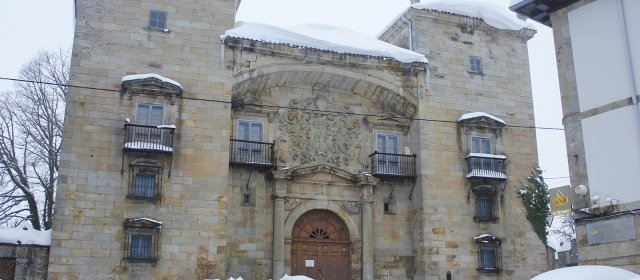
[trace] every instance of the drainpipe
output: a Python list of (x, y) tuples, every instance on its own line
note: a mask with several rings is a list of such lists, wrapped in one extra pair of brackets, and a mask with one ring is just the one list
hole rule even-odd
[[(408, 23), (409, 25), (409, 38), (408, 42), (409, 46), (409, 50), (412, 50), (413, 52), (413, 46), (412, 39), (413, 35), (412, 28), (412, 22), (403, 17), (405, 16), (403, 15), (399, 18), (402, 20)], [(414, 0), (412, 0), (413, 3)]]
[(638, 130), (640, 133), (640, 109), (637, 96), (638, 92), (637, 88), (635, 71), (632, 59), (632, 57), (626, 22), (626, 18), (624, 8), (624, 0), (618, 0), (619, 13), (621, 20), (621, 22), (625, 44), (625, 52), (626, 56), (627, 66), (631, 75), (632, 88), (631, 97), (632, 102), (635, 107), (637, 116), (637, 123)]

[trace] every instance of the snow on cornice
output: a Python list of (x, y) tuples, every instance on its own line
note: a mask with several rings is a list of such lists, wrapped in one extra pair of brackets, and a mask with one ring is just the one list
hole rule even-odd
[(507, 123), (503, 120), (499, 118), (484, 112), (471, 112), (473, 113), (468, 113), (461, 116), (458, 120), (458, 122), (470, 119), (481, 117), (486, 117), (494, 120), (500, 123), (505, 124)]
[(0, 227), (0, 243), (14, 244), (29, 245), (47, 245), (47, 246), (51, 244), (51, 230), (44, 231), (40, 231), (30, 228), (26, 227), (18, 228), (12, 228)]
[(385, 59), (392, 59), (404, 63), (411, 63), (415, 62), (428, 63), (428, 61), (424, 55), (402, 48), (393, 45), (344, 28), (321, 24), (307, 24), (284, 27), (279, 27), (263, 23), (243, 22), (238, 22), (236, 28), (228, 30), (220, 37), (223, 41), (228, 37), (240, 39), (245, 39), (277, 44), (288, 45), (292, 47), (310, 48), (325, 51), (333, 52), (341, 54), (349, 54), (375, 57)]
[(417, 9), (430, 10), (448, 13), (476, 18), (484, 20), (488, 24), (499, 29), (516, 30), (527, 29), (536, 30), (534, 25), (520, 19), (512, 12), (505, 7), (500, 6), (488, 0), (430, 0), (424, 1), (422, 3), (414, 4), (410, 7)]
[(164, 82), (169, 83), (170, 83), (177, 86), (182, 89), (182, 88), (181, 84), (173, 80), (154, 73), (149, 73), (145, 74), (137, 74), (124, 76), (120, 82), (124, 82), (132, 80), (142, 80), (148, 78), (156, 78)]

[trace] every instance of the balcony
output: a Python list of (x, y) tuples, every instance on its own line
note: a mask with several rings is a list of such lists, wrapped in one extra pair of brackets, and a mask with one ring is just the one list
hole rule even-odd
[(175, 126), (169, 125), (151, 126), (147, 125), (125, 124), (125, 137), (123, 149), (125, 151), (130, 151), (149, 152), (169, 154), (173, 154), (173, 143)]
[(262, 168), (271, 168), (275, 166), (275, 142), (260, 142), (243, 140), (231, 139), (230, 146), (230, 165), (240, 165), (257, 167)]
[(469, 179), (479, 178), (480, 179), (507, 180), (506, 165), (506, 161), (507, 157), (502, 155), (485, 154), (477, 153), (470, 153), (466, 158), (467, 164), (467, 168), (468, 172), (466, 177)]
[(416, 155), (408, 155), (384, 153), (379, 153), (377, 151), (369, 155), (372, 175), (376, 177), (407, 177), (412, 178), (416, 177), (416, 167), (415, 163)]

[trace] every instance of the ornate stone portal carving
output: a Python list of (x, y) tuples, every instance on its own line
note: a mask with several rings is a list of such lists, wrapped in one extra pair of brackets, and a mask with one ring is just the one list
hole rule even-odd
[(328, 112), (351, 112), (350, 107), (346, 105), (339, 106), (332, 104), (326, 94), (320, 93), (309, 98), (301, 99), (294, 99), (290, 101), (289, 107), (298, 109), (291, 109), (281, 113), (280, 138), (278, 139), (279, 151), (277, 155), (279, 163), (300, 164), (325, 163), (335, 166), (345, 168), (357, 164), (357, 148), (362, 125), (361, 117), (353, 115)]

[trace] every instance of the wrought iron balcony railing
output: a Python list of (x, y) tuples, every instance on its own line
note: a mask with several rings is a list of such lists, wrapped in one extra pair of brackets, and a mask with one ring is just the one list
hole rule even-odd
[(376, 151), (370, 155), (371, 171), (372, 175), (378, 177), (416, 177), (416, 163), (415, 165), (416, 154), (408, 155), (384, 153), (380, 153)]
[(260, 142), (243, 140), (231, 139), (230, 146), (230, 163), (236, 165), (245, 165), (269, 168), (275, 166), (275, 142)]
[(466, 158), (467, 164), (467, 168), (468, 172), (466, 177), (469, 179), (474, 178), (480, 178), (500, 180), (506, 180), (507, 176), (506, 161), (507, 157), (502, 155), (485, 154), (477, 153), (470, 153)]
[(175, 126), (171, 125), (165, 125), (155, 126), (131, 124), (125, 124), (125, 137), (123, 150), (128, 151), (135, 151), (152, 152), (173, 154), (173, 143)]

